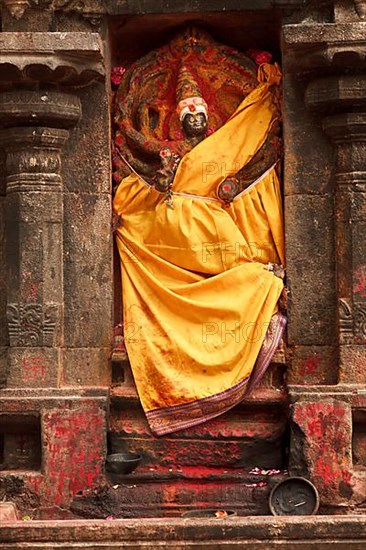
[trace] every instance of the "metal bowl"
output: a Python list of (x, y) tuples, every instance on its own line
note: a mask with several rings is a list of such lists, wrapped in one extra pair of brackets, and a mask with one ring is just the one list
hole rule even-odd
[(319, 496), (316, 488), (308, 479), (301, 477), (290, 477), (277, 483), (272, 490), (269, 499), (269, 506), (272, 514), (276, 516), (313, 515), (318, 511), (319, 505)]
[(135, 453), (127, 452), (116, 453), (107, 455), (106, 460), (106, 470), (108, 473), (124, 475), (128, 474), (135, 470), (140, 463), (142, 459), (141, 455)]

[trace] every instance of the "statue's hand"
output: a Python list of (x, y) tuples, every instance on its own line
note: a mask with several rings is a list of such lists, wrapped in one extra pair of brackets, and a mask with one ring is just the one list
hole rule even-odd
[(286, 270), (283, 265), (273, 263), (269, 262), (266, 266), (266, 268), (270, 271), (274, 273), (274, 275), (283, 280), (285, 279), (286, 274)]
[(122, 221), (122, 217), (118, 214), (115, 212), (113, 212), (112, 215), (111, 228), (113, 233), (119, 228), (117, 227), (121, 227), (123, 223)]
[(159, 154), (161, 161), (161, 168), (157, 170), (156, 174), (154, 178), (154, 187), (160, 192), (167, 192), (171, 187), (178, 164), (179, 164), (180, 158), (177, 154), (173, 153), (168, 147), (164, 147)]

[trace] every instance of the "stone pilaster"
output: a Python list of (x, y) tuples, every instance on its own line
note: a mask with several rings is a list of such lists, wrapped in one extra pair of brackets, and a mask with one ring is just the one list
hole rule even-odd
[[(307, 123), (297, 140), (307, 144), (300, 154), (301, 144), (297, 150), (303, 165), (311, 166), (311, 158), (318, 159), (315, 167), (305, 171), (294, 180), (289, 169), (290, 188), (298, 192), (304, 189), (313, 194), (313, 209), (308, 211), (303, 233), (307, 234), (306, 226), (315, 226), (318, 240), (312, 239), (325, 257), (324, 272), (333, 292), (332, 315), (328, 317), (333, 327), (332, 359), (324, 362), (323, 373), (332, 373), (332, 378), (323, 380), (311, 376), (307, 378), (295, 369), (295, 376), (290, 377), (289, 393), (292, 404), (291, 415), (290, 473), (304, 475), (312, 479), (319, 489), (323, 510), (333, 511), (337, 507), (362, 506), (366, 485), (365, 471), (359, 466), (362, 453), (362, 412), (366, 405), (366, 343), (365, 339), (366, 223), (366, 104), (365, 45), (366, 27), (352, 3), (335, 2), (335, 24), (289, 25), (284, 28), (285, 64), (289, 74), (287, 79), (298, 90), (297, 101), (302, 103), (301, 112)], [(328, 196), (328, 209), (318, 212), (325, 190)], [(298, 246), (288, 232), (290, 252)], [(333, 258), (329, 253), (327, 242), (330, 238), (333, 244)], [(313, 268), (305, 277), (319, 279)], [(309, 144), (308, 136), (319, 135), (319, 140)], [(301, 269), (295, 260), (294, 269), (297, 275)], [(317, 284), (312, 289), (313, 297), (317, 295)], [(297, 335), (301, 342), (301, 324)], [(324, 304), (326, 320), (328, 305)], [(305, 319), (304, 324), (307, 330), (309, 324)]]
[(7, 127), (0, 135), (0, 141), (6, 153), (6, 177), (7, 289), (7, 313), (9, 344), (9, 367), (8, 387), (49, 387), (57, 386), (61, 375), (61, 351), (63, 344), (63, 203), (61, 171), (61, 150), (69, 135), (68, 127), (76, 124), (81, 114), (79, 98), (58, 92), (23, 91), (2, 93), (0, 99), (0, 118)]
[(309, 84), (306, 94), (306, 103), (309, 108), (323, 116), (322, 123), (324, 131), (334, 145), (335, 151), (334, 181), (335, 185), (335, 230), (338, 308), (338, 331), (339, 353), (338, 378), (341, 383), (366, 384), (366, 378), (366, 190), (366, 75), (349, 76), (341, 75), (316, 79)]
[[(0, 258), (5, 266), (6, 281), (0, 280), (0, 290), (6, 290), (0, 309), (0, 321), (7, 329), (0, 332), (0, 346), (7, 348), (5, 366), (8, 387), (0, 389), (0, 431), (4, 444), (1, 479), (22, 479), (27, 494), (35, 494), (41, 505), (66, 506), (77, 492), (101, 483), (106, 447), (108, 356), (110, 341), (104, 336), (111, 333), (111, 296), (112, 292), (109, 170), (108, 114), (101, 39), (97, 33), (65, 32), (61, 33), (33, 32), (16, 33), (4, 32), (0, 34), (0, 137), (0, 169), (7, 176), (0, 175), (0, 207), (6, 212), (4, 228), (0, 228)], [(103, 340), (95, 328), (81, 348), (75, 349), (83, 327), (96, 326), (96, 318), (102, 328)], [(45, 5), (29, 1), (29, 13), (42, 10)], [(81, 382), (75, 372), (82, 363), (86, 376)], [(16, 20), (17, 11), (9, 12), (5, 27)], [(26, 25), (28, 10), (22, 15), (19, 11), (19, 21)], [(80, 299), (86, 295), (90, 298), (88, 303)], [(81, 386), (93, 385), (91, 392)], [(76, 336), (74, 326), (82, 327)], [(98, 308), (93, 305), (97, 300), (102, 305)], [(83, 313), (88, 315), (86, 326)]]

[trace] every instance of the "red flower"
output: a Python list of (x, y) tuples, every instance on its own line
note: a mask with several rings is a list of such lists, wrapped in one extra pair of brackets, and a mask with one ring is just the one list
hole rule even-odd
[(113, 67), (111, 71), (111, 80), (114, 85), (119, 85), (126, 70), (124, 67), (120, 66), (115, 66), (117, 67)]
[(250, 49), (247, 52), (248, 57), (252, 58), (255, 62), (259, 65), (270, 62), (272, 58), (272, 54), (269, 52), (260, 50)]
[(117, 135), (114, 140), (116, 145), (118, 146), (122, 145), (123, 141), (123, 139), (121, 135)]

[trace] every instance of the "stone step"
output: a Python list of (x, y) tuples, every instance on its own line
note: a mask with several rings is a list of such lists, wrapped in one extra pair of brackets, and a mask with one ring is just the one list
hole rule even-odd
[(180, 516), (184, 511), (195, 509), (233, 510), (240, 515), (263, 515), (269, 513), (268, 499), (272, 488), (278, 481), (283, 479), (288, 473), (280, 471), (264, 471), (256, 473), (243, 469), (232, 470), (204, 467), (174, 469), (168, 468), (157, 470), (153, 469), (134, 472), (128, 475), (107, 475), (108, 484), (97, 491), (81, 494), (74, 499), (71, 509), (73, 513), (85, 517), (103, 518), (110, 515), (116, 518), (170, 516)]
[(238, 405), (229, 411), (217, 418), (197, 426), (158, 438), (151, 434), (143, 411), (135, 391), (130, 387), (119, 387), (112, 389), (109, 419), (109, 452), (118, 452), (127, 450), (141, 454), (144, 462), (148, 467), (175, 466), (198, 466), (204, 464), (210, 466), (230, 467), (283, 468), (285, 460), (284, 453), (287, 441), (287, 412), (286, 393), (276, 390), (257, 390), (249, 400)]
[(135, 550), (139, 549), (154, 550), (161, 548), (192, 550), (207, 549), (224, 550), (276, 550), (280, 549), (293, 550), (363, 550), (366, 546), (366, 516), (358, 517), (346, 516), (254, 517), (230, 517), (219, 519), (166, 518), (132, 519), (109, 521), (87, 520), (79, 521), (50, 521), (22, 522), (4, 525), (0, 531), (0, 550), (23, 550), (28, 547), (37, 550), (62, 548), (72, 550)]

